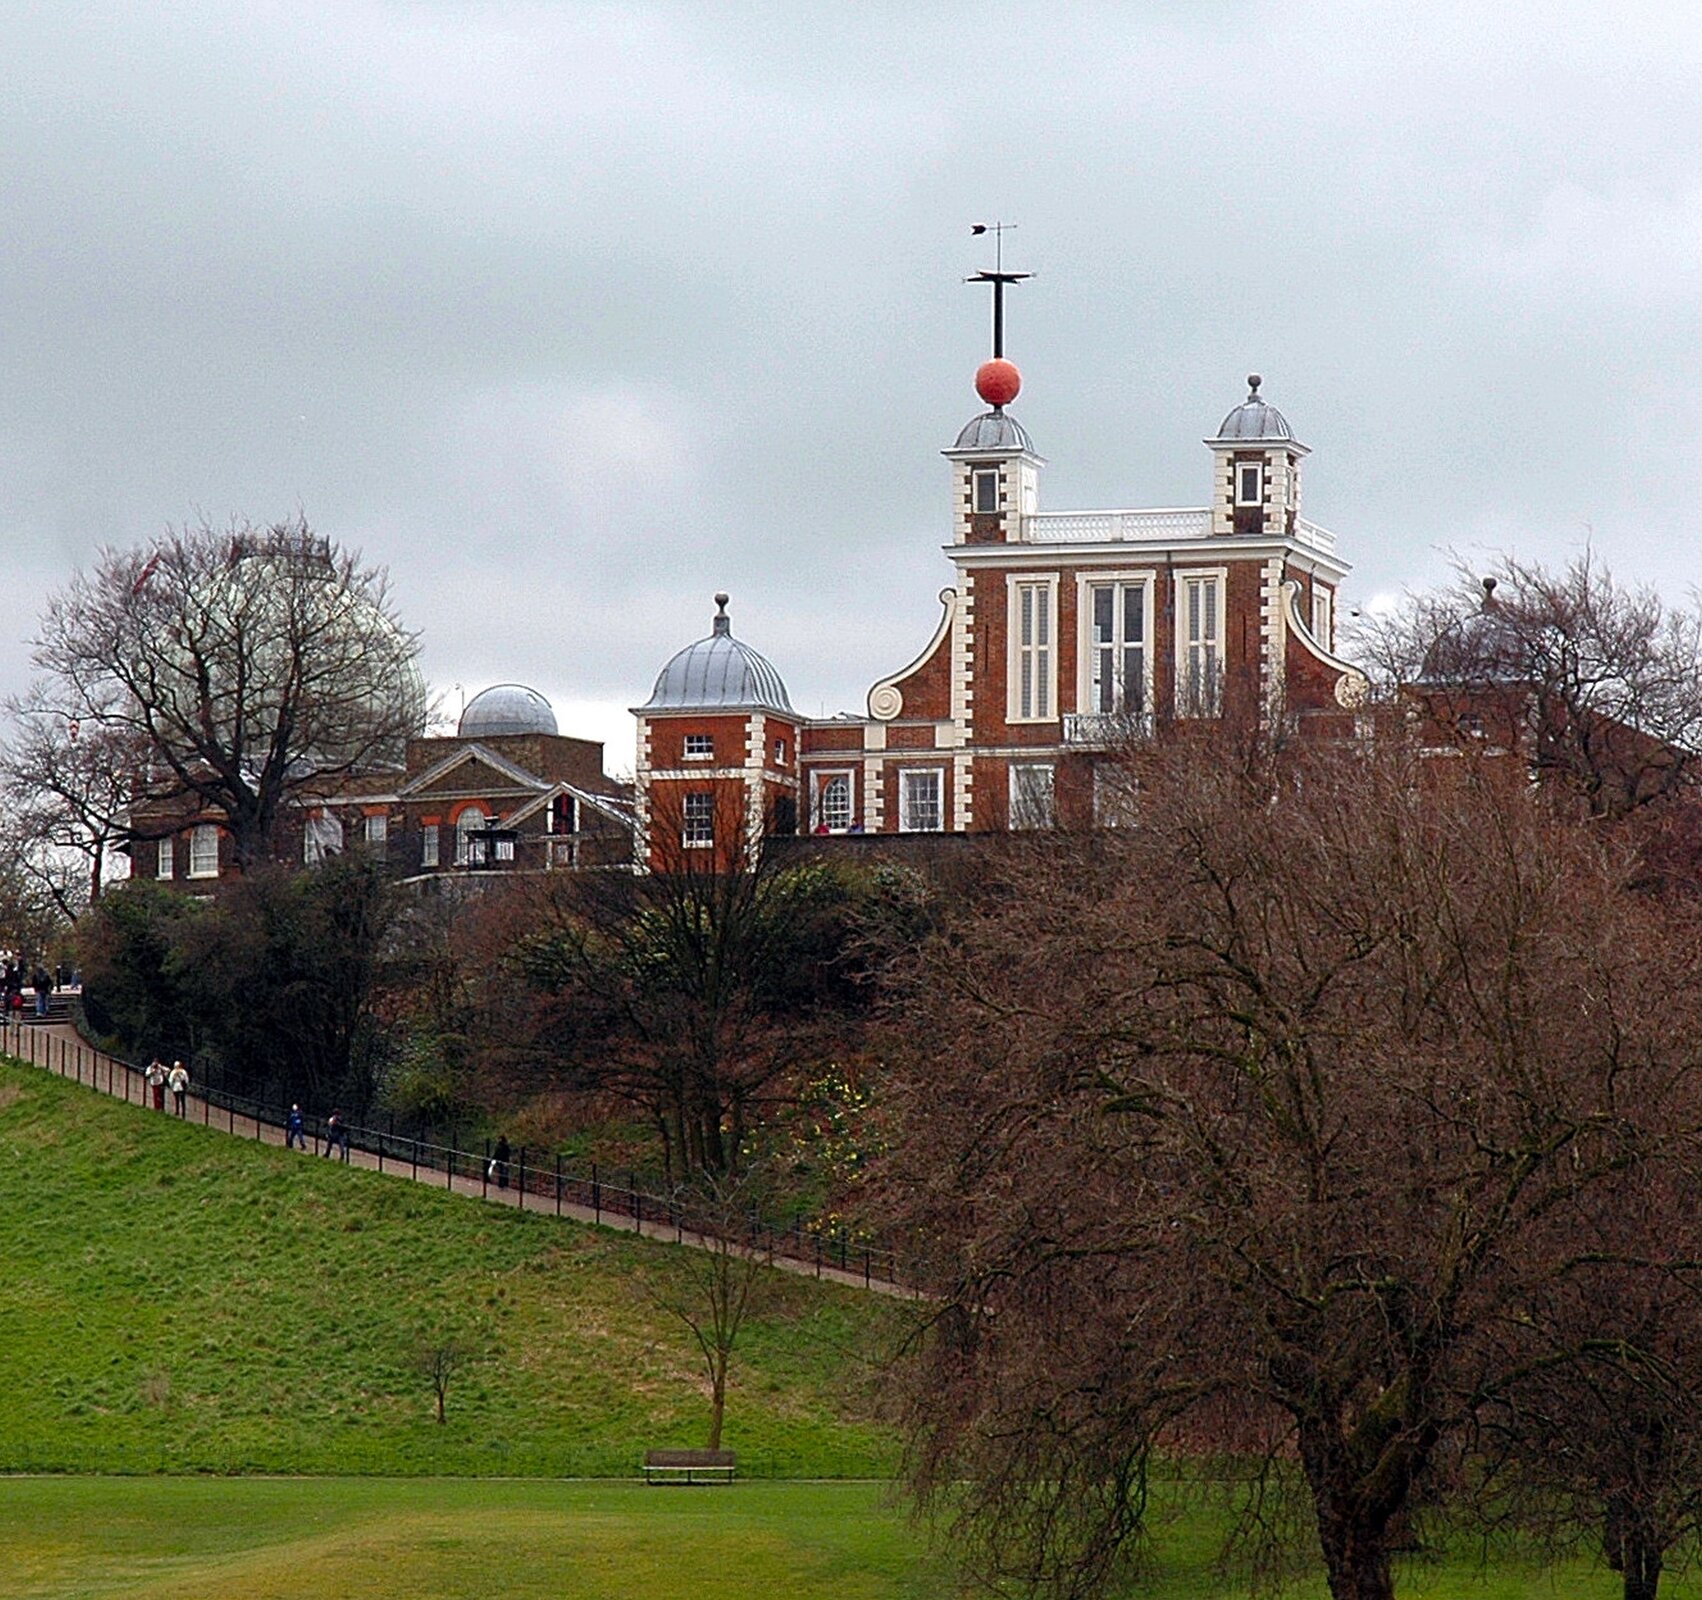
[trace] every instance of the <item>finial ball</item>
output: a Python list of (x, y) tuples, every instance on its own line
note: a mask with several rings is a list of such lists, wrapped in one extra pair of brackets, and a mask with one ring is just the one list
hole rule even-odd
[(982, 400), (993, 407), (1002, 407), (1016, 398), (1021, 388), (1021, 375), (1015, 364), (1002, 358), (995, 358), (983, 363), (978, 369), (975, 378), (975, 388)]
[(1247, 380), (1250, 391), (1250, 398), (1255, 397), (1262, 382), (1262, 378), (1258, 373), (1248, 375)]
[(730, 597), (728, 593), (724, 592), (717, 592), (714, 596), (714, 600), (718, 608), (724, 611), (729, 601)]

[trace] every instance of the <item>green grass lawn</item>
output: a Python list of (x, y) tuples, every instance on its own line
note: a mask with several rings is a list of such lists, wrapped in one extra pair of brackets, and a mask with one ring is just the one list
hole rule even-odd
[[(629, 1475), (646, 1447), (702, 1444), (708, 1406), (687, 1332), (652, 1297), (678, 1278), (679, 1248), (491, 1205), (251, 1142), (110, 1100), (29, 1067), (0, 1067), (0, 1471), (396, 1474)], [(750, 1474), (813, 1477), (885, 1475), (896, 1459), (891, 1435), (875, 1420), (876, 1360), (902, 1311), (882, 1298), (777, 1272), (736, 1356), (726, 1439)], [(430, 1384), (413, 1369), (420, 1345), (449, 1341), (474, 1353), (449, 1390), (447, 1426), (433, 1422)]]
[[(56, 1478), (0, 1480), (0, 1584), (10, 1600), (122, 1597), (132, 1600), (338, 1600), (354, 1594), (372, 1600), (676, 1600), (817, 1600), (945, 1600), (961, 1591), (876, 1484), (743, 1483), (727, 1488), (663, 1489), (628, 1483), (517, 1482), (513, 1480)], [(1546, 1570), (1504, 1561), (1489, 1569), (1466, 1557), (1407, 1566), (1399, 1585), (1404, 1600), (1613, 1600), (1618, 1581), (1602, 1568), (1580, 1562)], [(1243, 1585), (1221, 1581), (1212, 1564), (1219, 1525), (1196, 1511), (1165, 1527), (1148, 1579), (1134, 1592), (1145, 1600), (1248, 1600)], [(1283, 1592), (1300, 1600), (1323, 1600), (1323, 1584), (1313, 1581)], [(1695, 1585), (1663, 1585), (1670, 1600), (1695, 1600)]]

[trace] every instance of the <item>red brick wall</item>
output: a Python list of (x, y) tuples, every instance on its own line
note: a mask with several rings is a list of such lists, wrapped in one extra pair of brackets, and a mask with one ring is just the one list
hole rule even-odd
[[(742, 767), (746, 764), (748, 720), (744, 714), (664, 717), (649, 720), (650, 766), (663, 769), (701, 765), (705, 767)], [(710, 735), (714, 741), (713, 759), (688, 762), (683, 758), (683, 740), (686, 733)], [(789, 744), (794, 735), (787, 733)]]

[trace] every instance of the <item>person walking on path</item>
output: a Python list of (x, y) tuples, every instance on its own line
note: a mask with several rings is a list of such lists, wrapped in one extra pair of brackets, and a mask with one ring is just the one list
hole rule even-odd
[(507, 1190), (509, 1183), (511, 1148), (505, 1134), (500, 1133), (493, 1154), (491, 1173), (500, 1189)]
[(307, 1149), (304, 1127), (304, 1120), (299, 1104), (292, 1104), (286, 1122), (286, 1149), (298, 1145), (304, 1153)]
[(156, 1056), (150, 1063), (145, 1072), (145, 1080), (151, 1090), (152, 1103), (155, 1110), (161, 1111), (165, 1110), (164, 1097), (168, 1074), (163, 1064)]
[(341, 1160), (346, 1164), (350, 1158), (350, 1142), (347, 1128), (338, 1111), (333, 1110), (327, 1121), (325, 1131), (325, 1146), (322, 1154), (327, 1157), (331, 1156), (334, 1150), (340, 1149)]
[(172, 1093), (175, 1114), (180, 1117), (186, 1117), (186, 1096), (189, 1083), (189, 1073), (181, 1060), (175, 1060), (168, 1076), (168, 1083)]

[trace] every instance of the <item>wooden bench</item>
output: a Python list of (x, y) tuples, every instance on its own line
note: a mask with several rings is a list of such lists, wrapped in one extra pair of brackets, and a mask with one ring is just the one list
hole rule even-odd
[(677, 1483), (686, 1484), (733, 1481), (737, 1456), (730, 1450), (684, 1449), (655, 1449), (647, 1452), (643, 1460), (642, 1467), (646, 1483)]

